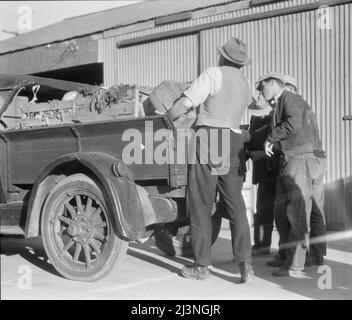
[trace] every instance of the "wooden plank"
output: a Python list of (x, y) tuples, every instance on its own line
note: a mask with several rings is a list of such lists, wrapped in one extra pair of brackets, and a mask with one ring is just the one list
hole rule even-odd
[(31, 103), (26, 103), (22, 104), (22, 112), (26, 113), (30, 113), (43, 112), (57, 110), (72, 109), (73, 107), (73, 101), (57, 101), (53, 102)]
[(118, 103), (114, 103), (106, 106), (101, 112), (95, 109), (90, 110), (91, 97), (79, 97), (73, 101), (61, 101), (57, 100), (48, 102), (34, 103), (23, 103), (20, 110), (26, 117), (20, 117), (20, 128), (45, 127), (47, 126), (58, 125), (66, 123), (100, 121), (117, 119), (123, 117), (136, 117), (140, 116), (141, 103), (138, 101), (139, 97), (138, 90), (134, 90), (135, 99), (124, 98)]
[(94, 63), (98, 63), (98, 41), (89, 36), (88, 37), (84, 37), (57, 43), (54, 43), (47, 46), (42, 46), (1, 55), (0, 64), (1, 73), (16, 74), (29, 74), (42, 72), (82, 65)]
[(263, 5), (271, 3), (278, 2), (274, 0), (252, 0), (251, 3), (252, 6), (256, 6)]
[(184, 21), (190, 20), (192, 17), (192, 12), (184, 12), (182, 13), (176, 14), (158, 18), (157, 18), (154, 23), (156, 27), (157, 26), (174, 23)]

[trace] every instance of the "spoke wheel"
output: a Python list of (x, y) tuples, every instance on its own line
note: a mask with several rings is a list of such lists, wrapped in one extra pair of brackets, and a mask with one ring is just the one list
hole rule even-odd
[(50, 222), (50, 232), (53, 237), (53, 241), (57, 255), (66, 261), (66, 263), (74, 268), (88, 269), (92, 268), (94, 264), (104, 252), (106, 246), (111, 235), (111, 229), (106, 210), (100, 200), (92, 194), (82, 191), (75, 194), (68, 192), (62, 194), (55, 208), (55, 212)]
[(103, 196), (101, 191), (93, 180), (81, 174), (76, 174), (60, 182), (49, 195), (45, 203), (42, 221), (42, 233), (44, 245), (48, 256), (54, 267), (60, 274), (69, 279), (85, 281), (93, 281), (98, 279), (111, 269), (118, 257), (124, 255), (127, 249), (127, 243), (116, 236), (111, 223), (109, 213)]

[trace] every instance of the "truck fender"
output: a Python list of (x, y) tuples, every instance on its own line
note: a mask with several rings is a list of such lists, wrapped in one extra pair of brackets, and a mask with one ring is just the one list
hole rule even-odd
[(51, 173), (55, 171), (59, 173), (58, 168), (66, 164), (68, 166), (73, 162), (77, 162), (88, 170), (94, 175), (95, 179), (102, 187), (111, 216), (113, 226), (116, 233), (127, 240), (137, 240), (145, 237), (146, 231), (143, 213), (136, 185), (133, 180), (132, 174), (128, 167), (119, 160), (109, 155), (101, 153), (72, 153), (59, 158), (44, 169), (33, 186), (29, 200), (25, 230), (26, 237), (38, 236), (41, 214), (41, 209), (48, 194), (50, 189), (53, 184)]

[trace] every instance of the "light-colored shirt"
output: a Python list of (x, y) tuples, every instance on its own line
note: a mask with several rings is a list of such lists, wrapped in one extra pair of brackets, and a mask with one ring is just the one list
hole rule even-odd
[[(228, 127), (233, 131), (240, 134), (239, 126), (225, 126), (227, 124), (240, 122), (240, 119), (233, 120), (228, 118), (231, 113), (229, 108), (236, 108), (237, 101), (240, 101), (244, 98), (240, 96), (242, 94), (235, 94), (236, 90), (244, 84), (249, 87), (248, 81), (243, 75), (240, 70), (229, 67), (211, 67), (204, 71), (191, 85), (183, 94), (190, 99), (195, 107), (200, 107), (198, 119), (198, 124), (203, 125), (212, 125), (221, 127), (223, 126)], [(225, 90), (224, 92), (227, 94), (230, 101), (226, 101), (227, 105), (221, 106), (214, 100), (216, 96), (221, 90)], [(226, 89), (223, 82), (226, 74), (227, 86), (233, 85), (233, 90)], [(247, 106), (252, 98), (245, 92), (242, 93), (249, 96), (245, 98)], [(217, 111), (210, 108), (209, 104), (210, 100), (212, 105), (216, 104)], [(234, 97), (229, 96), (229, 95), (230, 90)], [(246, 88), (242, 91), (247, 91)], [(226, 107), (228, 111), (224, 110)]]
[(223, 78), (219, 67), (211, 67), (201, 73), (201, 74), (184, 93), (192, 102), (194, 106), (198, 106), (203, 103), (204, 103), (208, 96), (212, 96), (219, 91), (222, 85)]
[[(281, 96), (284, 90), (283, 90), (277, 94), (273, 99), (275, 104), (279, 103), (278, 102), (278, 100)], [(273, 114), (273, 120), (272, 120), (274, 124), (275, 127), (277, 123), (276, 122), (276, 113), (277, 108), (275, 106)]]
[(275, 103), (277, 103), (279, 98), (280, 98), (284, 90), (284, 89), (281, 91), (273, 98)]

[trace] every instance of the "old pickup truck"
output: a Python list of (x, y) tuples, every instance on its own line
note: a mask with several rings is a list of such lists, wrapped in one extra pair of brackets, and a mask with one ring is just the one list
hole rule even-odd
[[(115, 264), (120, 262), (127, 250), (129, 242), (142, 242), (152, 236), (157, 246), (167, 254), (191, 254), (185, 206), (185, 191), (187, 179), (187, 164), (160, 164), (156, 163), (126, 164), (122, 158), (123, 149), (131, 142), (123, 138), (124, 132), (130, 128), (142, 133), (142, 143), (139, 151), (143, 157), (148, 157), (149, 148), (144, 148), (146, 135), (151, 134), (160, 129), (166, 129), (175, 133), (174, 123), (165, 115), (146, 114), (127, 110), (131, 104), (104, 112), (67, 113), (64, 106), (80, 109), (73, 101), (63, 101), (67, 94), (85, 89), (86, 84), (29, 76), (0, 75), (0, 235), (31, 237), (41, 236), (49, 260), (60, 275), (69, 279), (84, 281), (94, 281), (106, 274)], [(213, 229), (213, 242), (219, 233), (221, 219), (216, 218)], [(47, 114), (44, 109), (49, 106), (53, 109)], [(171, 147), (176, 148), (176, 140)]]

